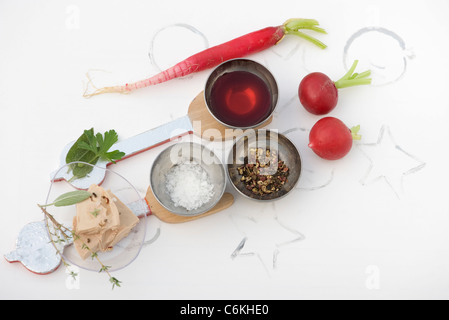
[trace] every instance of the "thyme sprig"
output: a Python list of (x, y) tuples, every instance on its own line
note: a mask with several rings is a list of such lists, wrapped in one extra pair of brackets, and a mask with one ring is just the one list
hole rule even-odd
[[(66, 227), (60, 223), (47, 211), (46, 207), (51, 206), (69, 206), (83, 201), (91, 195), (81, 190), (79, 191), (75, 191), (64, 194), (57, 198), (53, 203), (45, 205), (38, 205), (38, 206), (44, 214), (51, 222), (54, 226), (55, 232), (48, 232), (54, 237), (50, 237), (50, 240), (61, 258), (61, 260), (65, 267), (70, 267), (70, 265), (64, 258), (57, 244), (68, 243), (71, 238), (74, 241), (81, 239), (74, 231)], [(99, 273), (104, 272), (108, 275), (110, 284), (111, 282), (113, 290), (116, 286), (120, 288), (121, 281), (111, 275), (110, 270), (111, 266), (105, 266), (98, 256), (97, 252), (92, 251), (87, 245), (86, 243), (82, 242), (82, 247), (90, 252), (92, 259), (96, 259), (100, 265)], [(70, 275), (75, 279), (79, 275), (71, 270)], [(59, 232), (62, 236), (62, 237), (57, 233)]]

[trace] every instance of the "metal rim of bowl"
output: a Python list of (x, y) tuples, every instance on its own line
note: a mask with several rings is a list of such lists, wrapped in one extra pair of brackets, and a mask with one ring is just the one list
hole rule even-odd
[[(189, 217), (197, 216), (202, 214), (214, 208), (217, 204), (222, 198), (226, 188), (226, 171), (223, 164), (216, 154), (202, 144), (193, 142), (181, 142), (170, 146), (161, 151), (157, 156), (153, 162), (151, 167), (150, 174), (150, 187), (155, 198), (162, 207), (171, 213), (182, 216)], [(163, 154), (174, 147), (182, 144), (197, 145), (201, 147), (202, 151), (206, 150), (213, 154), (215, 160), (217, 161), (216, 164), (219, 164), (223, 175), (222, 175), (224, 179), (223, 188), (221, 188), (219, 195), (216, 200), (208, 204), (208, 208), (200, 212), (193, 214), (186, 214), (177, 212), (173, 212), (172, 209), (167, 207), (160, 199), (154, 190), (153, 175), (153, 170)]]
[[(216, 121), (225, 126), (234, 129), (252, 129), (260, 126), (267, 122), (273, 114), (277, 106), (279, 99), (279, 92), (277, 82), (272, 73), (268, 68), (260, 63), (253, 60), (247, 59), (238, 58), (236, 59), (231, 59), (221, 63), (210, 73), (206, 81), (205, 88), (203, 92), (203, 95), (206, 107), (209, 113)], [(269, 85), (265, 79), (262, 79), (267, 85), (270, 90), (270, 95), (271, 97), (275, 96), (275, 100), (272, 103), (271, 110), (267, 117), (258, 123), (250, 126), (240, 127), (228, 124), (217, 118), (211, 109), (208, 103), (208, 86), (211, 79), (213, 75), (225, 65), (235, 63), (240, 61), (246, 63), (250, 63), (256, 65), (266, 73), (270, 77), (272, 82), (272, 86)], [(215, 81), (211, 84), (211, 88), (215, 82)], [(273, 88), (275, 93), (271, 92)]]
[(284, 194), (282, 196), (271, 199), (265, 199), (252, 197), (242, 192), (238, 187), (233, 181), (231, 177), (230, 172), (231, 166), (234, 166), (233, 159), (230, 159), (233, 154), (233, 152), (237, 145), (243, 139), (248, 136), (243, 135), (234, 143), (229, 152), (227, 158), (227, 165), (226, 172), (230, 183), (238, 193), (248, 199), (259, 202), (271, 202), (279, 200), (285, 197), (291, 193), (291, 192), (297, 185), (301, 176), (302, 166), (302, 161), (301, 156), (298, 149), (294, 143), (284, 135), (273, 131), (268, 129), (263, 129), (259, 130), (254, 131), (257, 136), (257, 139), (259, 139), (259, 131), (273, 132), (279, 136), (287, 142), (287, 144), (291, 145), (297, 154), (297, 159), (299, 166), (299, 172), (298, 176), (295, 181), (290, 190), (289, 190)]

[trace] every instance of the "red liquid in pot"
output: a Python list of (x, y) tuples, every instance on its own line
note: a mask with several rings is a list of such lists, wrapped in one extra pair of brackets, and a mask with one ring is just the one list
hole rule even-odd
[(255, 74), (245, 71), (233, 71), (235, 72), (226, 73), (217, 79), (211, 91), (210, 102), (210, 108), (215, 117), (226, 124), (237, 127), (249, 127), (257, 124), (263, 121), (269, 116), (271, 109), (271, 98), (269, 89), (265, 82)]

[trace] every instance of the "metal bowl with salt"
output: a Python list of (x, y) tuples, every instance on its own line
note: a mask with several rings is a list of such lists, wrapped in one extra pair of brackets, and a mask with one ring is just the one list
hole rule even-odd
[(172, 213), (183, 216), (194, 216), (202, 214), (213, 208), (219, 201), (223, 195), (226, 185), (226, 173), (223, 165), (219, 158), (210, 150), (201, 144), (190, 142), (181, 142), (173, 145), (167, 148), (160, 153), (155, 160), (152, 166), (150, 176), (150, 186), (157, 201), (166, 209)]

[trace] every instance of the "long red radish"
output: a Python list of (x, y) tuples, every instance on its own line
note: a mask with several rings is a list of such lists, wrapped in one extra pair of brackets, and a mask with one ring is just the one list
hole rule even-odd
[(303, 38), (323, 49), (327, 47), (324, 43), (299, 30), (310, 30), (322, 33), (326, 33), (326, 31), (318, 26), (318, 21), (311, 19), (291, 19), (286, 21), (283, 25), (275, 27), (268, 27), (242, 36), (222, 44), (209, 48), (191, 56), (168, 69), (147, 79), (123, 85), (114, 86), (97, 89), (93, 92), (83, 94), (86, 98), (105, 93), (129, 93), (135, 90), (168, 81), (172, 79), (186, 76), (190, 74), (212, 68), (227, 60), (243, 57), (269, 48), (277, 44), (283, 39), (285, 35), (295, 35)]

